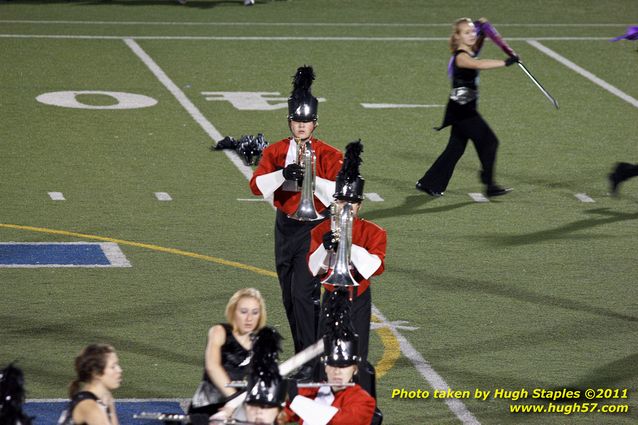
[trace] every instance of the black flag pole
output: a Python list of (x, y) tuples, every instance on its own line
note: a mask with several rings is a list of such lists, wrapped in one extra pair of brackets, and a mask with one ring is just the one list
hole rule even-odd
[(540, 83), (529, 71), (524, 64), (519, 61), (517, 64), (523, 71), (541, 91), (544, 95), (553, 105), (556, 109), (560, 109), (558, 103), (556, 100)]

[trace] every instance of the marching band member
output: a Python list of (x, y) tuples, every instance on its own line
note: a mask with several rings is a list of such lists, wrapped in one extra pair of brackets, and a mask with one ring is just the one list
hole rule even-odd
[(122, 379), (122, 369), (119, 364), (118, 356), (112, 346), (105, 344), (92, 344), (85, 347), (75, 359), (76, 378), (69, 384), (69, 394), (71, 398), (69, 408), (63, 412), (58, 422), (61, 425), (119, 425), (112, 391), (120, 387)]
[(229, 382), (244, 379), (247, 372), (254, 334), (265, 326), (267, 320), (265, 303), (261, 294), (256, 288), (243, 288), (234, 293), (228, 302), (225, 311), (227, 322), (212, 326), (209, 330), (204, 362), (205, 368), (202, 381), (199, 385), (191, 401), (188, 414), (204, 413), (210, 416), (216, 413), (230, 399), (237, 395), (237, 389), (226, 387)]
[(281, 336), (274, 328), (264, 327), (256, 334), (251, 353), (251, 357), (246, 387), (246, 397), (243, 403), (245, 419), (235, 418), (232, 408), (224, 408), (211, 418), (210, 425), (232, 423), (243, 424), (270, 425), (274, 424), (285, 403), (288, 389), (288, 381), (281, 376), (279, 371), (278, 358), (281, 348)]
[(474, 142), (482, 168), (480, 175), (481, 182), (486, 186), (485, 194), (489, 197), (504, 195), (511, 191), (511, 188), (503, 188), (494, 182), (494, 169), (499, 140), (477, 110), (479, 70), (485, 70), (509, 66), (517, 62), (519, 57), (513, 56), (505, 60), (480, 59), (476, 58), (484, 40), (484, 35), (478, 34), (474, 23), (468, 18), (461, 18), (454, 23), (454, 30), (450, 40), (450, 49), (453, 55), (450, 65), (450, 76), (452, 80), (452, 89), (442, 125), (435, 129), (440, 130), (451, 125), (451, 133), (447, 147), (425, 174), (416, 184), (417, 189), (435, 197), (443, 196), (457, 163), (463, 154), (470, 138)]
[[(276, 268), (282, 293), (282, 298), (293, 340), (296, 353), (314, 343), (317, 335), (320, 288), (318, 281), (309, 273), (306, 261), (310, 240), (310, 230), (323, 218), (322, 214), (330, 204), (330, 196), (334, 191), (334, 181), (342, 161), (341, 151), (312, 136), (317, 124), (318, 99), (311, 95), (310, 88), (315, 74), (310, 66), (299, 67), (294, 78), (292, 95), (288, 100), (288, 122), (292, 137), (281, 140), (265, 148), (261, 159), (250, 181), (250, 187), (253, 193), (268, 199), (273, 198), (273, 204), (277, 208), (275, 230), (275, 254)], [(309, 201), (320, 215), (316, 221), (304, 221), (292, 218), (301, 202), (305, 186), (298, 188), (299, 182), (303, 182), (305, 175), (313, 172), (299, 162), (300, 153), (307, 151), (314, 154), (316, 167), (315, 181), (307, 190), (313, 189)]]
[[(371, 298), (370, 279), (383, 273), (387, 242), (387, 232), (378, 225), (358, 217), (363, 198), (364, 179), (359, 175), (360, 157), (363, 147), (359, 140), (348, 144), (343, 165), (337, 177), (334, 197), (338, 212), (346, 204), (352, 205), (353, 217), (351, 247), (352, 276), (360, 286), (351, 287), (352, 309), (352, 320), (356, 331), (359, 336), (359, 354), (361, 361), (360, 377), (362, 385), (374, 396), (374, 386), (370, 374), (374, 373), (371, 365), (367, 364), (371, 313)], [(340, 242), (331, 228), (331, 221), (324, 221), (311, 231), (311, 243), (308, 258), (308, 266), (313, 274), (325, 277), (331, 266), (335, 264), (335, 253)], [(329, 284), (324, 284), (325, 291), (323, 299), (324, 306), (334, 286)], [(322, 313), (320, 328), (323, 328), (325, 315)]]
[(359, 385), (352, 383), (357, 371), (357, 365), (361, 359), (358, 355), (359, 341), (350, 321), (350, 304), (347, 291), (342, 287), (330, 293), (330, 298), (327, 302), (327, 324), (324, 336), (324, 354), (322, 358), (327, 378), (325, 385), (318, 385), (308, 388), (298, 388), (298, 395), (291, 394), (292, 402), (288, 404), (280, 416), (280, 423), (297, 422), (301, 425), (310, 417), (314, 418), (312, 422), (331, 425), (370, 425), (374, 416), (376, 404), (375, 399)]

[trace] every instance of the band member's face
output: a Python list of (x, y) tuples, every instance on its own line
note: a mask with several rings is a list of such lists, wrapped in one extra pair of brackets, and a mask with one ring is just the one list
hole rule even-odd
[[(360, 202), (356, 203), (350, 203), (352, 207), (353, 216), (357, 217), (361, 206)], [(350, 202), (347, 201), (339, 200), (335, 201), (338, 206), (338, 213), (340, 214), (344, 205)]]
[(477, 36), (476, 35), (476, 31), (475, 26), (471, 23), (461, 23), (459, 26), (459, 30), (458, 37), (461, 45), (465, 45), (466, 46), (471, 47), (475, 44)]
[(245, 409), (248, 422), (253, 422), (261, 424), (273, 424), (279, 413), (280, 409), (276, 407), (265, 407), (257, 406), (246, 404)]
[(118, 356), (114, 353), (108, 353), (107, 358), (106, 365), (102, 374), (96, 377), (107, 389), (112, 390), (117, 389), (121, 384), (123, 371), (119, 364)]
[(306, 139), (310, 138), (317, 124), (313, 121), (307, 122), (303, 122), (291, 120), (289, 123), (291, 131), (293, 135), (296, 139), (306, 140)]
[[(339, 367), (327, 365), (326, 364), (325, 369), (329, 383), (345, 384), (350, 382), (354, 375), (357, 368), (356, 364), (344, 367)], [(333, 386), (333, 391), (337, 392), (342, 390), (346, 388), (345, 386)]]
[(252, 333), (257, 327), (259, 322), (261, 311), (259, 301), (252, 297), (243, 297), (238, 302), (235, 311), (233, 324), (236, 330), (241, 334)]

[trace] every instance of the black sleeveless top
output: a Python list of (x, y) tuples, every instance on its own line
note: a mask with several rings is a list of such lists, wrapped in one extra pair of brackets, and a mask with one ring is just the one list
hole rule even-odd
[(478, 83), (477, 81), (479, 72), (475, 69), (463, 68), (458, 67), (456, 63), (456, 57), (461, 53), (467, 53), (474, 58), (474, 55), (464, 50), (456, 50), (454, 53), (454, 59), (452, 63), (452, 88), (467, 87), (476, 90), (478, 89)]
[(75, 424), (72, 418), (74, 409), (81, 401), (89, 399), (96, 401), (101, 408), (106, 412), (110, 424), (111, 415), (109, 407), (100, 402), (98, 398), (94, 393), (87, 391), (79, 391), (72, 397), (68, 407), (62, 414), (58, 422), (58, 425), (83, 425), (86, 423), (79, 424)]
[[(232, 326), (224, 323), (220, 325), (226, 330), (226, 339), (221, 348), (221, 360), (222, 366), (231, 380), (243, 380), (248, 370), (248, 366), (250, 359), (250, 351), (245, 349), (235, 338), (232, 332)], [(203, 379), (212, 383), (212, 381), (204, 368), (204, 375)], [(224, 397), (222, 392), (221, 398)]]
[[(437, 131), (454, 124), (465, 119), (473, 117), (478, 115), (477, 108), (477, 98), (464, 104), (461, 104), (449, 98), (444, 117), (443, 122), (440, 127), (434, 127)], [(476, 91), (478, 97), (478, 79), (479, 71), (475, 69), (463, 68), (458, 67), (456, 63), (457, 56), (461, 53), (466, 53), (474, 57), (474, 55), (464, 50), (455, 50), (452, 62), (452, 89), (463, 87)]]

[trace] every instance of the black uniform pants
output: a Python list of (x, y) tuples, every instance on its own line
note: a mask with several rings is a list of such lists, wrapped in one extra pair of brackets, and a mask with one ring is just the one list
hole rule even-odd
[(308, 269), (307, 256), (310, 245), (310, 230), (322, 221), (304, 222), (288, 218), (284, 212), (277, 210), (275, 229), (275, 253), (276, 269), (282, 293), (282, 299), (290, 328), (296, 353), (311, 345), (317, 341), (317, 334), (319, 315), (320, 283), (318, 278), (313, 277)]
[(451, 178), (458, 160), (462, 157), (467, 145), (468, 140), (472, 139), (482, 167), (480, 176), (482, 183), (488, 186), (494, 184), (494, 169), (497, 150), (499, 142), (495, 134), (481, 116), (478, 115), (453, 124), (449, 141), (445, 149), (425, 174), (419, 181), (421, 185), (433, 191), (444, 192)]

